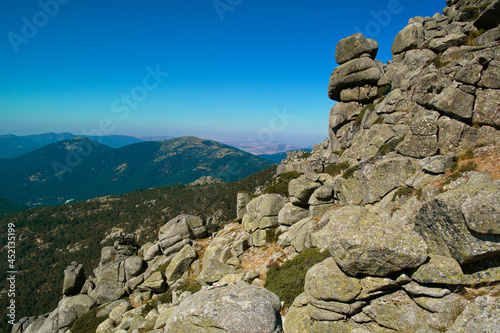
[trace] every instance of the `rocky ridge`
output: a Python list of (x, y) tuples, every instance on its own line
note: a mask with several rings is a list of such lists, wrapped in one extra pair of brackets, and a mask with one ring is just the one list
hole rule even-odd
[[(63, 297), (56, 311), (37, 318), (24, 318), (12, 332), (83, 332), (82, 325), (95, 324), (96, 332), (357, 332), (495, 332), (500, 321), (500, 163), (500, 52), (499, 1), (449, 0), (443, 12), (432, 17), (415, 17), (396, 37), (392, 48), (393, 60), (386, 65), (376, 60), (378, 43), (357, 33), (338, 42), (335, 55), (338, 66), (332, 74), (328, 88), (328, 96), (337, 102), (330, 111), (328, 139), (315, 147), (312, 153), (293, 152), (279, 165), (274, 191), (265, 189), (264, 194), (238, 193), (238, 222), (229, 224), (208, 239), (204, 222), (197, 216), (181, 215), (167, 222), (159, 231), (157, 242), (137, 246), (132, 235), (119, 234), (113, 246), (103, 248), (99, 265), (86, 280), (81, 266), (74, 262), (64, 273)], [(264, 288), (269, 267), (280, 265), (310, 248), (318, 248), (329, 257), (313, 266), (306, 273), (302, 292), (296, 295), (293, 304), (284, 306), (277, 295)], [(286, 193), (277, 190), (280, 184), (286, 188)]]

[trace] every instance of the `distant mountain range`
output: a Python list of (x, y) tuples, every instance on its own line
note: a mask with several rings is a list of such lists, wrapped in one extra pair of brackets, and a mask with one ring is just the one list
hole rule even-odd
[(210, 176), (228, 181), (236, 181), (272, 165), (273, 163), (240, 150), (215, 141), (189, 137), (184, 137), (163, 141), (140, 142), (119, 148), (113, 148), (88, 138), (77, 137), (67, 140), (55, 142), (18, 157), (0, 160), (0, 196), (29, 206), (61, 204), (72, 200), (76, 201), (114, 194), (119, 194), (146, 188), (190, 183), (203, 176)]
[[(0, 135), (0, 158), (11, 158), (20, 156), (26, 154), (49, 144), (78, 137), (82, 137), (71, 133), (46, 133), (41, 134), (22, 136), (18, 136), (10, 134), (4, 135)], [(221, 142), (227, 145), (232, 146), (255, 155), (272, 155), (299, 149), (308, 149), (308, 147), (261, 141), (254, 139), (238, 139), (234, 140), (221, 140)], [(132, 144), (150, 141), (163, 141), (175, 138), (170, 136), (142, 136), (111, 135), (102, 137), (90, 136), (84, 136), (103, 144), (112, 148), (120, 148)], [(270, 159), (275, 160), (275, 156)]]
[(281, 153), (285, 153), (290, 151), (299, 150), (310, 150), (313, 148), (306, 146), (290, 145), (279, 143), (270, 142), (257, 140), (252, 138), (245, 138), (247, 139), (225, 140), (221, 140), (222, 143), (235, 147), (255, 155), (273, 155)]

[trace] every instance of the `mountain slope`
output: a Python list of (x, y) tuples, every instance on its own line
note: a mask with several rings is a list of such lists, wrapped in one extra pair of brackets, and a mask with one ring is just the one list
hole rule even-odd
[(0, 196), (32, 206), (61, 204), (69, 200), (80, 200), (115, 194), (119, 194), (145, 188), (191, 183), (202, 176), (211, 176), (228, 181), (238, 180), (273, 164), (272, 163), (239, 150), (214, 141), (200, 139), (193, 137), (184, 137), (160, 142), (144, 142), (126, 146), (118, 149), (114, 149), (87, 138), (77, 138), (52, 144), (16, 158), (0, 160)]
[[(73, 261), (82, 262), (89, 271), (98, 264), (103, 238), (118, 229), (128, 233), (136, 232), (138, 242), (154, 241), (160, 227), (167, 221), (179, 214), (193, 214), (201, 217), (214, 228), (236, 218), (236, 197), (239, 190), (253, 192), (257, 187), (271, 183), (277, 167), (273, 166), (239, 181), (205, 186), (194, 186), (184, 185), (153, 188), (105, 198), (100, 198), (53, 207), (43, 207), (35, 208), (0, 218), (0, 238), (7, 239), (7, 225), (15, 222), (18, 239), (16, 246), (17, 261), (15, 266), (19, 272), (17, 283), (18, 288), (17, 301), (24, 306), (18, 309), (18, 319), (28, 315), (45, 313), (52, 310), (57, 305), (60, 295), (63, 278), (62, 270)], [(0, 261), (0, 278), (5, 279), (8, 261)], [(0, 332), (6, 325), (5, 306), (1, 310)], [(3, 247), (0, 251), (5, 258), (7, 255), (7, 248)]]
[(27, 209), (28, 207), (26, 206), (10, 200), (2, 198), (0, 198), (0, 216), (3, 216), (15, 213)]
[[(61, 141), (72, 139), (78, 136), (71, 133), (45, 133), (41, 134), (22, 136), (18, 136), (10, 134), (4, 135), (0, 135), (0, 158), (14, 158), (26, 154), (44, 146)], [(119, 148), (127, 145), (151, 140), (131, 136), (119, 135), (109, 135), (100, 137), (90, 136), (90, 138), (103, 144), (115, 148)]]

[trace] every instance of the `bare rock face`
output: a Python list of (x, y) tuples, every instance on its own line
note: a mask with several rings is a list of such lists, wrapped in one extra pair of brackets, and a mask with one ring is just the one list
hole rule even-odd
[(378, 51), (378, 44), (375, 40), (371, 39), (366, 39), (361, 33), (357, 33), (353, 35), (339, 41), (336, 48), (335, 57), (338, 64), (341, 65), (351, 60), (358, 58), (364, 54), (367, 54), (370, 58), (375, 59)]
[(64, 272), (63, 289), (63, 296), (70, 296), (77, 295), (81, 291), (83, 286), (85, 282), (85, 276), (83, 266), (82, 264), (78, 264), (74, 261), (71, 265), (66, 268)]
[(500, 192), (500, 186), (492, 182), (485, 176), (473, 173), (471, 179), (466, 183), (439, 195), (424, 205), (417, 215), (417, 228), (426, 241), (432, 253), (441, 255), (446, 254), (462, 264), (477, 261), (496, 256), (500, 253), (500, 235), (498, 227), (498, 199)]
[(236, 285), (202, 290), (183, 301), (173, 312), (168, 319), (163, 332), (213, 332), (216, 327), (219, 332), (250, 333), (276, 333), (283, 332), (280, 313), (281, 305), (278, 297), (264, 288), (252, 286), (243, 283)]
[(371, 213), (361, 206), (345, 206), (334, 211), (330, 216), (328, 224), (317, 233), (317, 237), (325, 239), (330, 253), (343, 271), (352, 276), (363, 274), (374, 276), (384, 276), (404, 269), (417, 267), (427, 260), (427, 246), (422, 237), (404, 225), (399, 225), (393, 221), (387, 221), (378, 215)]

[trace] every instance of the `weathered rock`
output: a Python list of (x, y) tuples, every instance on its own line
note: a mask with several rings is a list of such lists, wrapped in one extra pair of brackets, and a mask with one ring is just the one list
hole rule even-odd
[(498, 192), (483, 191), (466, 199), (461, 206), (461, 210), (468, 228), (473, 231), (482, 234), (489, 234), (500, 235), (500, 193)]
[(96, 305), (96, 300), (90, 296), (84, 295), (75, 296), (64, 298), (59, 302), (58, 309), (58, 327), (59, 329), (67, 327), (70, 327), (73, 322)]
[(369, 54), (372, 59), (375, 59), (378, 49), (378, 43), (374, 40), (366, 39), (361, 33), (357, 33), (339, 41), (336, 48), (335, 57), (338, 64), (340, 65), (357, 58), (364, 54)]
[(418, 48), (423, 42), (425, 37), (424, 34), (424, 26), (420, 23), (416, 22), (409, 25), (399, 32), (396, 36), (391, 49), (393, 56), (402, 52), (409, 50)]
[(174, 218), (161, 227), (159, 233), (159, 239), (162, 240), (168, 238), (173, 237), (177, 235), (183, 239), (192, 238), (201, 238), (206, 234), (206, 230), (201, 219), (201, 218), (191, 215), (183, 214)]
[(78, 264), (75, 262), (71, 262), (73, 263), (64, 270), (63, 291), (63, 295), (68, 296), (72, 296), (77, 294), (81, 291), (83, 286), (85, 282), (85, 276), (83, 266), (82, 264)]
[(301, 207), (293, 205), (292, 203), (287, 203), (280, 211), (278, 215), (278, 220), (279, 224), (284, 225), (288, 225), (290, 226), (303, 219), (309, 216), (309, 211)]
[(453, 116), (457, 116), (464, 119), (468, 120), (472, 119), (474, 103), (474, 96), (465, 92), (458, 88), (458, 84), (454, 84), (447, 87), (439, 94), (430, 101), (430, 105), (437, 110)]
[(156, 271), (139, 286), (139, 290), (144, 291), (151, 291), (155, 293), (165, 293), (168, 288), (164, 275), (160, 272)]
[(493, 1), (479, 16), (474, 22), (474, 26), (475, 26), (479, 29), (492, 29), (496, 27), (500, 24), (499, 20), (500, 14), (500, 5), (497, 1)]
[(235, 273), (235, 269), (230, 265), (214, 260), (204, 260), (203, 268), (200, 274), (200, 279), (210, 284), (218, 281), (226, 275)]
[(190, 265), (197, 257), (197, 255), (193, 248), (189, 245), (185, 245), (173, 258), (170, 263), (167, 267), (165, 271), (165, 276), (169, 284), (175, 281), (181, 277), (184, 272), (188, 269)]
[[(328, 245), (329, 252), (344, 272), (350, 275), (366, 274), (374, 276), (385, 276), (389, 273), (419, 266), (427, 260), (427, 246), (424, 241), (417, 233), (405, 226), (393, 221), (387, 221), (378, 215), (371, 213), (363, 207), (355, 206), (345, 206), (336, 210), (330, 215), (328, 223), (324, 228), (317, 232), (316, 237), (325, 239)], [(374, 238), (378, 241), (373, 242)]]
[(238, 220), (242, 220), (244, 215), (246, 214), (246, 207), (247, 205), (251, 200), (250, 194), (242, 192), (237, 193), (237, 218)]
[[(247, 206), (247, 213), (244, 217), (242, 223), (246, 231), (252, 232), (260, 228), (262, 223), (262, 228), (266, 228), (272, 225), (279, 225), (277, 216), (286, 203), (286, 199), (282, 196), (278, 194), (264, 194), (252, 200)], [(270, 219), (266, 217), (274, 217), (274, 219)]]
[(265, 246), (267, 243), (266, 239), (267, 237), (267, 231), (265, 230), (256, 230), (251, 236), (251, 243), (253, 246), (260, 247)]
[[(481, 226), (479, 230), (486, 231), (493, 227), (487, 218), (495, 215), (490, 206), (483, 206), (474, 202), (476, 196), (478, 201), (490, 197), (494, 198), (499, 196), (500, 188), (485, 177), (480, 177), (473, 174), (470, 180), (466, 183), (437, 196), (431, 201), (426, 203), (418, 213), (416, 219), (417, 230), (424, 238), (429, 246), (430, 253), (454, 257), (461, 264), (471, 262), (498, 255), (500, 251), (500, 235), (492, 233), (487, 237), (470, 230), (471, 226)], [(462, 205), (467, 202), (464, 208), (468, 211), (467, 216), (471, 217), (472, 224), (468, 225), (464, 215)], [(480, 216), (484, 211), (484, 218)], [(467, 201), (470, 197), (472, 201)]]
[(478, 124), (489, 125), (496, 127), (497, 129), (500, 128), (500, 90), (487, 89), (483, 90), (479, 88), (476, 92), (476, 98), (474, 111), (473, 118), (473, 122)]
[(125, 276), (127, 280), (129, 280), (139, 275), (144, 272), (146, 264), (143, 259), (137, 256), (132, 256), (127, 259), (124, 262)]
[(252, 333), (275, 333), (282, 332), (280, 309), (280, 301), (277, 296), (263, 288), (251, 286), (244, 284), (230, 286), (201, 291), (191, 296), (181, 303), (172, 313), (168, 319), (164, 331), (168, 332), (217, 332)]
[(341, 205), (358, 205), (363, 202), (364, 188), (363, 183), (359, 179), (351, 177), (347, 179), (341, 178), (336, 179), (334, 183), (334, 190), (338, 198)]
[(363, 312), (380, 325), (384, 327), (392, 329), (399, 332), (403, 332), (406, 330), (415, 330), (420, 327), (428, 327), (431, 315), (429, 312), (423, 310), (402, 291), (398, 291), (396, 292), (376, 299), (363, 309)]
[(341, 127), (358, 116), (362, 108), (360, 104), (356, 102), (352, 102), (348, 103), (341, 102), (336, 104), (332, 107), (330, 111), (329, 122), (329, 126), (333, 129), (337, 129)]
[(411, 276), (412, 279), (420, 283), (435, 284), (440, 284), (455, 285), (464, 284), (466, 281), (461, 268), (458, 262), (452, 258), (438, 255), (430, 255), (430, 261), (419, 267)]
[(328, 91), (329, 99), (340, 101), (340, 93), (342, 89), (357, 85), (370, 84), (376, 85), (377, 81), (382, 77), (384, 69), (383, 64), (369, 58), (359, 58), (347, 62), (341, 65), (334, 70), (331, 76)]
[(442, 288), (431, 288), (422, 286), (415, 282), (411, 282), (402, 286), (405, 291), (410, 295), (415, 296), (426, 296), (438, 298), (441, 298), (445, 296), (450, 294), (450, 290)]
[(309, 269), (306, 275), (304, 289), (306, 293), (314, 298), (319, 300), (336, 301), (346, 303), (354, 301), (361, 291), (362, 288), (357, 279), (346, 276), (338, 267), (333, 258), (329, 258)]
[(438, 140), (437, 135), (423, 136), (410, 134), (405, 137), (405, 139), (397, 146), (396, 151), (402, 155), (417, 158), (429, 157), (437, 153), (438, 149)]
[(369, 203), (373, 203), (380, 200), (384, 196), (392, 190), (400, 186), (403, 186), (406, 180), (413, 174), (414, 170), (413, 165), (410, 159), (403, 157), (393, 157), (391, 158), (385, 159), (373, 165), (367, 165), (363, 170), (361, 181), (364, 185), (364, 190), (363, 201), (365, 204)]
[(495, 60), (491, 61), (486, 70), (484, 70), (481, 76), (481, 80), (479, 81), (478, 85), (484, 88), (495, 89), (500, 89), (500, 60)]
[(422, 166), (423, 170), (436, 174), (441, 174), (446, 172), (450, 167), (453, 161), (453, 157), (450, 155), (439, 155), (437, 156), (429, 157), (424, 159), (420, 162)]
[(457, 318), (452, 326), (447, 331), (457, 333), (482, 332), (494, 332), (498, 331), (498, 324), (500, 321), (500, 303), (498, 298), (497, 298), (486, 295), (477, 297), (474, 302), (469, 304), (461, 314)]
[(304, 176), (298, 178), (290, 181), (288, 190), (290, 197), (292, 203), (297, 204), (303, 204), (301, 205), (307, 204), (310, 197), (315, 190), (321, 186), (321, 184), (317, 182), (312, 181), (308, 179)]
[(464, 44), (467, 40), (467, 36), (464, 34), (451, 34), (441, 38), (436, 38), (431, 41), (430, 46), (431, 49), (436, 52), (442, 52), (451, 47)]

